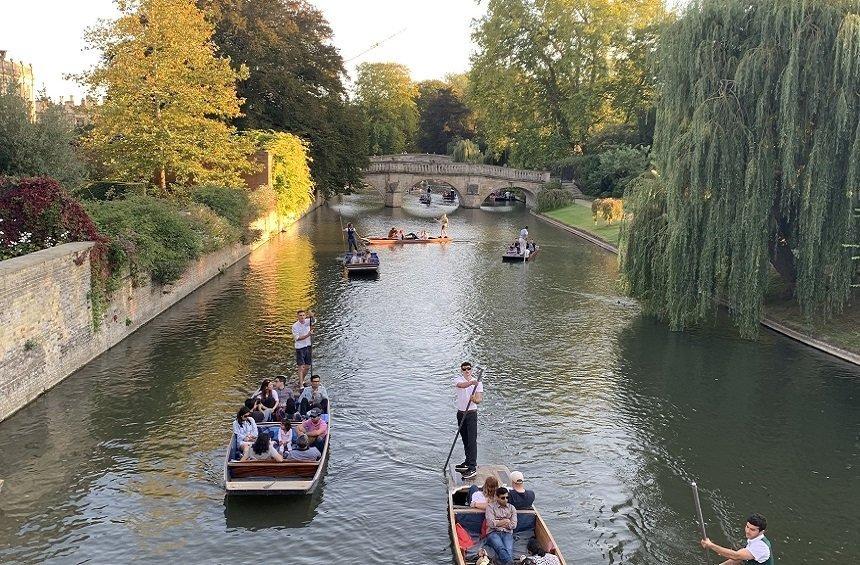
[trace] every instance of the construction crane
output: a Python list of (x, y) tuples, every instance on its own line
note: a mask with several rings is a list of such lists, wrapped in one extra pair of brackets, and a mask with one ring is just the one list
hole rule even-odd
[(401, 34), (407, 30), (406, 26), (404, 28), (385, 38), (372, 44), (368, 48), (354, 56), (344, 61), (346, 63), (350, 62), (364, 55), (369, 52), (378, 47), (389, 40)]

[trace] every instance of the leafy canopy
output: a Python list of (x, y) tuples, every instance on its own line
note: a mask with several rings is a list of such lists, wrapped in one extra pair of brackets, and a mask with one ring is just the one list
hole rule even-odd
[(489, 0), (486, 15), (477, 22), (472, 36), (478, 48), (472, 59), (469, 97), (492, 151), (498, 154), (509, 149), (514, 165), (537, 167), (568, 154), (585, 143), (589, 136), (608, 124), (628, 122), (647, 112), (652, 96), (652, 82), (646, 61), (652, 49), (659, 25), (665, 16), (662, 0), (542, 0)]
[(368, 148), (371, 154), (378, 155), (400, 153), (413, 148), (418, 126), (418, 111), (416, 103), (418, 88), (411, 80), (408, 69), (403, 65), (392, 63), (364, 63), (359, 65), (356, 83), (356, 101), (361, 111), (368, 130)]
[(241, 69), (243, 64), (254, 71), (238, 85), (238, 94), (246, 100), (243, 109), (244, 115), (235, 118), (234, 123), (242, 129), (261, 129), (290, 132), (309, 141), (312, 160), (311, 169), (318, 189), (327, 195), (361, 183), (361, 170), (367, 165), (366, 134), (357, 108), (348, 102), (344, 86), (345, 74), (343, 59), (332, 43), (332, 31), (322, 12), (305, 0), (275, 0), (264, 2), (241, 0), (199, 0), (198, 4), (210, 14), (215, 26), (214, 41), (222, 55), (229, 56), (234, 67)]
[(471, 139), (476, 135), (474, 114), (465, 102), (464, 77), (453, 77), (457, 84), (436, 80), (425, 81), (418, 83), (418, 97), (416, 101), (419, 115), (419, 123), (417, 139), (417, 149), (425, 153), (445, 154), (450, 143), (458, 139)]
[(103, 95), (103, 103), (96, 108), (93, 129), (85, 141), (98, 154), (111, 173), (121, 180), (155, 180), (164, 192), (169, 178), (182, 185), (204, 181), (238, 186), (242, 173), (252, 170), (247, 158), (252, 148), (226, 121), (240, 116), (240, 102), (236, 95), (236, 81), (248, 76), (247, 68), (233, 70), (228, 59), (216, 57), (211, 39), (214, 30), (192, 0), (116, 0), (122, 16), (114, 21), (104, 21), (86, 33), (88, 45), (103, 55), (100, 64), (80, 77), (93, 94)]
[(644, 179), (629, 193), (628, 208), (633, 213), (623, 232), (621, 266), (631, 294), (644, 300), (651, 311), (664, 316), (678, 329), (710, 315), (716, 297), (727, 301), (743, 333), (756, 332), (771, 267), (783, 278), (808, 316), (839, 311), (849, 298), (854, 269), (846, 243), (860, 241), (857, 222), (851, 215), (860, 182), (860, 7), (855, 0), (699, 0), (660, 39), (660, 96), (653, 154), (658, 174)]

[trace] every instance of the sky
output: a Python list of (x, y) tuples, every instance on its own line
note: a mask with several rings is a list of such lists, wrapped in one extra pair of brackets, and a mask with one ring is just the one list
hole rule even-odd
[[(413, 80), (440, 78), (449, 73), (467, 70), (472, 45), (470, 35), (471, 20), (482, 15), (483, 9), (472, 0), (311, 0), (325, 15), (334, 30), (334, 42), (345, 59), (348, 72), (354, 76), (355, 67), (362, 62), (395, 61), (410, 67)], [(64, 75), (83, 71), (98, 62), (98, 54), (84, 49), (83, 32), (101, 18), (114, 18), (117, 14), (112, 0), (0, 0), (0, 50), (7, 50), (7, 58), (33, 64), (37, 90), (44, 88), (51, 98), (72, 95), (79, 99), (84, 90), (72, 80), (63, 79)], [(377, 42), (383, 42), (378, 47), (362, 54)]]

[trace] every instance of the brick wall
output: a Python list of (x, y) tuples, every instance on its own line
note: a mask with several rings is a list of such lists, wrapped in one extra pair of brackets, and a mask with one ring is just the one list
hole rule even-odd
[(214, 252), (192, 263), (179, 280), (170, 285), (133, 287), (127, 278), (110, 299), (98, 331), (93, 329), (90, 293), (89, 243), (72, 243), (0, 262), (0, 422), (75, 371), (129, 335), (282, 230), (286, 225), (277, 214), (271, 213), (254, 223), (254, 227), (263, 230), (261, 239), (253, 245), (237, 245)]

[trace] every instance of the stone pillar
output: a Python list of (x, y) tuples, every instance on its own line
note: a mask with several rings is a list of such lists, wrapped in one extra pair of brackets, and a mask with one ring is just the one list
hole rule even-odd
[(399, 191), (399, 181), (392, 181), (388, 178), (385, 183), (385, 207), (398, 208), (402, 206), (402, 192)]
[(461, 190), (462, 199), (460, 203), (463, 208), (479, 208), (486, 196), (481, 196), (480, 186), (472, 181), (468, 180), (467, 181), (463, 190)]

